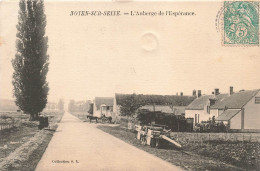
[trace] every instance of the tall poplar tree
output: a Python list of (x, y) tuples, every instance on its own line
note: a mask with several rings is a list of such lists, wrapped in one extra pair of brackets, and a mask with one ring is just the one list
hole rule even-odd
[(47, 72), (48, 74), (49, 58), (47, 52), (48, 44), (47, 46), (48, 39), (45, 35), (46, 19), (44, 12), (44, 4), (43, 0), (20, 0), (19, 4), (20, 8), (18, 18), (17, 31), (16, 38), (17, 36), (16, 46), (17, 52), (14, 59), (12, 60), (12, 64), (14, 69), (13, 78), (13, 93), (16, 99), (16, 105), (20, 107), (25, 113), (30, 114), (30, 120), (38, 120), (38, 116), (40, 112), (44, 109), (47, 103), (47, 98), (49, 89), (48, 84), (46, 80)]

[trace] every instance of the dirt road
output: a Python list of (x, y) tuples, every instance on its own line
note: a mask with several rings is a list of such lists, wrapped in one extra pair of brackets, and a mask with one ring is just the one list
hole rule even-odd
[(69, 113), (65, 113), (59, 126), (43, 156), (36, 169), (38, 171), (75, 171), (79, 170), (85, 171), (89, 170), (91, 171), (95, 170), (122, 171), (134, 171), (138, 170), (147, 171), (157, 170), (171, 171), (180, 170), (182, 169), (158, 158), (134, 147), (102, 131), (96, 128), (96, 124), (91, 124), (83, 122)]

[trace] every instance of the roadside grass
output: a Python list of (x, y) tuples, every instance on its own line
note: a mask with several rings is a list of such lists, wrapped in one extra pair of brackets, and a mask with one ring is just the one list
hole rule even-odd
[[(22, 125), (19, 127), (13, 127), (13, 128), (0, 131), (0, 145), (1, 149), (0, 152), (0, 162), (12, 152), (22, 144), (26, 142), (32, 137), (34, 136), (34, 134), (38, 132), (38, 126), (30, 127)], [(4, 148), (5, 145), (8, 148)]]
[(188, 151), (183, 151), (176, 149), (172, 146), (169, 145), (169, 146), (162, 149), (154, 148), (149, 147), (151, 146), (145, 145), (147, 146), (141, 145), (140, 141), (136, 139), (136, 133), (125, 128), (119, 127), (121, 126), (113, 127), (103, 125), (99, 125), (97, 128), (101, 129), (101, 130), (114, 136), (126, 142), (127, 143), (147, 152), (156, 156), (173, 164), (177, 166), (179, 166), (185, 170), (222, 170), (220, 171), (229, 170), (246, 170), (230, 164), (225, 163), (215, 158), (201, 155)]
[(44, 153), (55, 131), (51, 131), (45, 130), (44, 133), (46, 135), (42, 142), (38, 145), (38, 148), (32, 152), (29, 156), (28, 160), (21, 162), (20, 166), (17, 168), (15, 169), (20, 170), (27, 171), (31, 171), (35, 170), (38, 163), (41, 160), (42, 156)]
[[(46, 112), (45, 111), (44, 115), (49, 115), (50, 130), (38, 130), (38, 122), (33, 122), (26, 120), (22, 120), (20, 126), (5, 130), (0, 131), (0, 148), (1, 146), (0, 155), (0, 166), (2, 170), (22, 170), (26, 171), (35, 170), (35, 169), (50, 141), (54, 133), (58, 126), (57, 124), (61, 119), (64, 113)], [(4, 146), (7, 146), (7, 148), (3, 149)]]

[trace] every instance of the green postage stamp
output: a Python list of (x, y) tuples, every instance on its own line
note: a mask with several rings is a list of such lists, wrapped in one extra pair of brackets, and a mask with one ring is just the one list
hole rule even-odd
[(259, 2), (257, 1), (225, 1), (224, 4), (224, 35), (223, 40), (224, 45), (259, 45)]

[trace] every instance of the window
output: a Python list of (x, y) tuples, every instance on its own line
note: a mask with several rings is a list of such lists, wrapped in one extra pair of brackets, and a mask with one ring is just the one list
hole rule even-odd
[(198, 122), (199, 124), (199, 114), (195, 114), (195, 126)]
[(260, 104), (260, 97), (255, 97), (255, 104)]
[(210, 106), (207, 106), (207, 113), (211, 114), (210, 113)]

